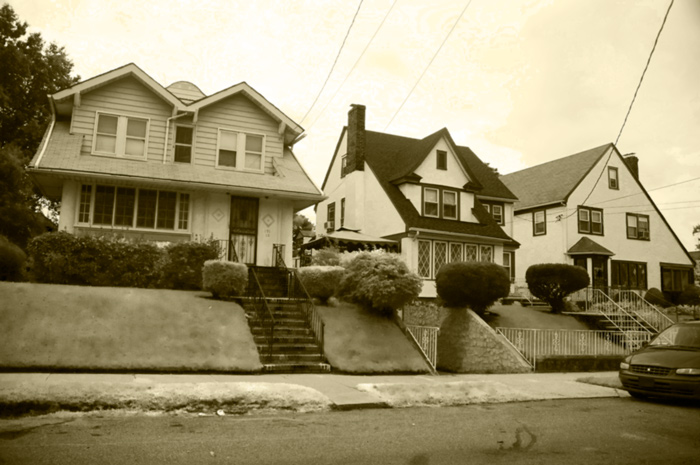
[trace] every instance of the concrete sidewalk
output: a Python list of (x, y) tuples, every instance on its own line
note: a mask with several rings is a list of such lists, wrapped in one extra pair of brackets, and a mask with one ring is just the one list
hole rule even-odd
[[(194, 402), (204, 399), (207, 392), (216, 390), (219, 397), (234, 388), (244, 386), (246, 392), (275, 392), (290, 398), (290, 409), (296, 410), (311, 391), (332, 408), (343, 410), (397, 406), (425, 405), (424, 398), (434, 399), (446, 394), (447, 405), (535, 400), (616, 397), (629, 396), (625, 391), (576, 381), (582, 378), (596, 378), (612, 380), (618, 376), (616, 372), (592, 373), (544, 373), (476, 375), (472, 374), (447, 374), (438, 376), (420, 375), (379, 375), (371, 376), (332, 374), (275, 374), (253, 375), (197, 374), (79, 374), (57, 373), (0, 373), (0, 407), (6, 402), (3, 393), (12, 392), (24, 397), (24, 401), (32, 401), (32, 391), (43, 402), (52, 402), (52, 393), (88, 390), (93, 401), (103, 391), (106, 398), (122, 392), (131, 396), (154, 396), (157, 391), (182, 393)], [(472, 399), (458, 399), (454, 395), (472, 395)], [(441, 405), (439, 400), (433, 405)]]

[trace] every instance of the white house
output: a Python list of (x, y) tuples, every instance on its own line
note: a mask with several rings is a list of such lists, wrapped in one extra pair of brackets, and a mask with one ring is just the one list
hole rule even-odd
[(655, 287), (671, 293), (680, 292), (688, 283), (692, 283), (694, 262), (644, 188), (639, 178), (638, 158), (633, 154), (622, 157), (613, 143), (602, 146), (500, 177), (519, 200), (515, 203), (514, 237), (521, 244), (515, 269), (516, 280), (524, 282), (526, 269), (531, 265), (541, 263), (568, 263), (587, 268), (594, 287), (602, 289), (615, 288), (642, 290)]
[(483, 163), (469, 148), (456, 145), (446, 128), (422, 139), (417, 139), (365, 130), (365, 106), (353, 105), (348, 116), (348, 126), (343, 128), (322, 187), (327, 198), (316, 206), (317, 236), (323, 236), (341, 228), (357, 232), (363, 235), (397, 241), (402, 256), (410, 268), (424, 278), (422, 297), (436, 297), (434, 278), (442, 264), (454, 261), (489, 261), (504, 265), (512, 272), (518, 245), (511, 237), (514, 196), (499, 179), (495, 171)]
[(53, 118), (36, 155), (29, 166), (30, 175), (48, 198), (61, 200), (59, 229), (78, 234), (114, 232), (124, 236), (171, 242), (176, 241), (215, 238), (227, 248), (228, 258), (251, 264), (272, 265), (274, 261), (273, 249), (281, 251), (287, 263), (292, 262), (292, 233), (294, 212), (314, 204), (324, 197), (307, 175), (290, 149), (304, 130), (244, 81), (207, 97), (192, 83), (179, 82), (164, 88), (132, 63), (74, 85), (49, 97)]

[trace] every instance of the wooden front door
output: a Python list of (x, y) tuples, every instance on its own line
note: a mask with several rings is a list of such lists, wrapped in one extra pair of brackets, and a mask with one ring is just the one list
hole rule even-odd
[(607, 293), (608, 283), (608, 268), (607, 270), (608, 257), (604, 256), (593, 256), (592, 259), (592, 276), (591, 276), (593, 288), (596, 289), (600, 289)]
[(251, 265), (256, 265), (257, 234), (258, 214), (258, 198), (237, 197), (231, 196), (230, 232), (231, 246), (234, 249), (239, 262)]

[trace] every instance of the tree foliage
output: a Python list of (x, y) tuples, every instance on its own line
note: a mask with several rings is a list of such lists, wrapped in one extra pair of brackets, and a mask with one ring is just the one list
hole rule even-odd
[(439, 296), (448, 307), (469, 307), (475, 312), (481, 315), (498, 299), (507, 296), (510, 291), (510, 279), (508, 274), (502, 266), (489, 262), (452, 262), (444, 265), (440, 268), (436, 277), (436, 289)]
[(565, 309), (564, 298), (575, 291), (585, 288), (591, 282), (587, 272), (584, 268), (567, 264), (539, 264), (530, 266), (526, 272), (526, 279), (530, 292), (536, 297), (548, 303), (551, 307), (553, 313), (559, 313)]

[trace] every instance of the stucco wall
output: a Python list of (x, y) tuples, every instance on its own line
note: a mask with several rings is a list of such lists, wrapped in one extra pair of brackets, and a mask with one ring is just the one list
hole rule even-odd
[(520, 248), (515, 251), (515, 261), (516, 269), (515, 276), (516, 282), (524, 282), (527, 269), (530, 265), (545, 263), (569, 263), (565, 253), (568, 249), (564, 226), (564, 222), (556, 220), (561, 214), (563, 219), (566, 215), (564, 207), (546, 209), (546, 235), (533, 236), (533, 214), (529, 212), (513, 216), (513, 238), (521, 244)]

